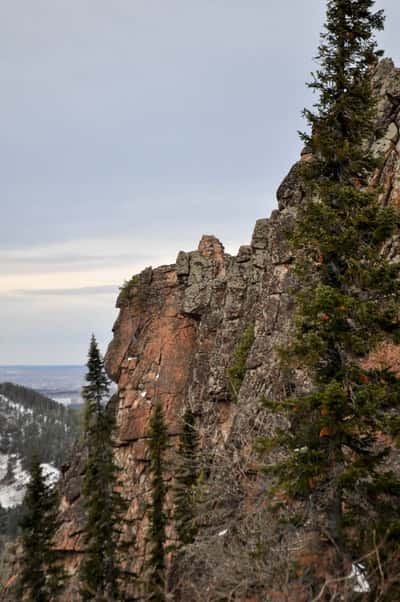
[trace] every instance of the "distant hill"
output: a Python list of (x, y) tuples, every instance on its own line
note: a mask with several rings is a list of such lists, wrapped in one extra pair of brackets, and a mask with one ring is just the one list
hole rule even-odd
[(7, 382), (0, 384), (0, 551), (5, 541), (15, 537), (23, 510), (21, 505), (29, 478), (28, 470), (32, 453), (39, 452), (43, 470), (49, 481), (57, 481), (60, 473), (59, 469), (67, 457), (79, 435), (79, 416), (76, 411), (52, 400), (38, 392), (26, 387)]
[(79, 430), (79, 422), (77, 412), (29, 388), (11, 383), (0, 383), (0, 454), (17, 455), (21, 462), (23, 469), (28, 467), (32, 453), (36, 451), (40, 454), (42, 462), (50, 464), (58, 468), (62, 465), (68, 452), (72, 447), (77, 437)]

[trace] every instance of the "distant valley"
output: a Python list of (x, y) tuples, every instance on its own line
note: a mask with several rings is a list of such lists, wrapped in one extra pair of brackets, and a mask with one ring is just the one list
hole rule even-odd
[(47, 397), (67, 406), (79, 406), (82, 404), (81, 393), (81, 388), (84, 383), (85, 367), (77, 365), (55, 366), (6, 366), (0, 366), (0, 382), (10, 382), (24, 386), (35, 390)]

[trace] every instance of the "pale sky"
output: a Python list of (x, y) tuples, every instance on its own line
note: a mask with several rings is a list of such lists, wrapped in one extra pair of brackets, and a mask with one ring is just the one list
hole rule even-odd
[[(13, 0), (0, 2), (0, 193), (0, 364), (84, 364), (90, 336), (95, 331), (104, 351), (116, 316), (114, 306), (119, 284), (146, 266), (174, 262), (178, 251), (195, 249), (202, 234), (216, 234), (232, 254), (249, 241), (256, 218), (267, 217), (276, 205), (275, 190), (297, 157), (301, 146), (296, 131), (304, 127), (300, 111), (314, 102), (304, 83), (309, 81), (325, 11), (324, 0), (53, 0)], [(400, 66), (400, 1), (379, 0), (376, 7), (386, 9), (387, 27), (379, 39), (387, 54)]]

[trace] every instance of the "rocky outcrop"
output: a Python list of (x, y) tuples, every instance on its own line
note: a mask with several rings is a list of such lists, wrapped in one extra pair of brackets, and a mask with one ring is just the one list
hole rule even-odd
[[(147, 269), (124, 288), (117, 302), (119, 313), (106, 357), (106, 369), (119, 388), (114, 403), (118, 427), (118, 438), (115, 452), (122, 469), (123, 494), (129, 502), (125, 538), (136, 542), (123, 564), (127, 574), (144, 573), (147, 552), (146, 531), (146, 504), (149, 494), (148, 457), (146, 446), (150, 415), (155, 403), (160, 401), (164, 408), (172, 444), (179, 432), (181, 416), (187, 403), (195, 410), (207, 483), (213, 483), (214, 496), (205, 496), (202, 519), (203, 527), (198, 547), (192, 552), (192, 565), (197, 571), (199, 598), (213, 600), (210, 589), (212, 578), (201, 569), (201, 550), (222, 545), (222, 536), (228, 547), (234, 524), (237, 533), (239, 524), (265, 505), (265, 482), (257, 470), (257, 458), (252, 447), (256, 436), (274, 429), (276, 419), (263, 410), (260, 401), (263, 396), (284, 397), (294, 389), (308, 386), (302, 372), (282, 373), (276, 349), (286, 341), (292, 327), (293, 303), (290, 292), (294, 283), (291, 271), (293, 259), (286, 243), (285, 232), (291, 228), (297, 206), (303, 200), (304, 190), (295, 165), (278, 190), (278, 208), (269, 219), (257, 220), (251, 243), (240, 248), (236, 257), (226, 254), (223, 245), (213, 236), (203, 236), (196, 251), (179, 253), (175, 265)], [(383, 158), (382, 166), (374, 176), (374, 184), (381, 187), (382, 203), (400, 204), (400, 73), (390, 60), (383, 60), (374, 74), (374, 87), (379, 101), (376, 139), (372, 142), (375, 153)], [(82, 464), (78, 458), (64, 471), (61, 510), (63, 523), (58, 535), (57, 547), (72, 578), (63, 601), (79, 600), (75, 576), (82, 552), (82, 517), (80, 493), (80, 476)], [(247, 356), (246, 373), (236, 403), (230, 399), (227, 374), (235, 349), (248, 325), (254, 326), (254, 342)], [(141, 593), (133, 585), (130, 592), (133, 600)], [(305, 150), (300, 160), (308, 160)], [(172, 528), (168, 535), (173, 541), (174, 535)], [(186, 599), (177, 593), (174, 599)]]

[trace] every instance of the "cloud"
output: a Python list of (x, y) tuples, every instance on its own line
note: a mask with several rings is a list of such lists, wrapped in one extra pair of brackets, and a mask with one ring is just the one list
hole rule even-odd
[(109, 268), (123, 266), (128, 266), (133, 263), (146, 265), (157, 260), (157, 256), (149, 254), (125, 253), (105, 255), (65, 254), (53, 254), (49, 248), (49, 255), (45, 256), (24, 254), (22, 251), (17, 254), (13, 255), (5, 253), (0, 253), (0, 278), (2, 275), (23, 274), (39, 274), (56, 272), (60, 273), (65, 272), (77, 272), (88, 271), (103, 268)]
[(147, 242), (149, 253), (142, 252), (146, 245), (143, 239), (133, 239), (122, 236), (118, 238), (85, 238), (44, 245), (31, 245), (0, 252), (0, 294), (11, 294), (23, 291), (25, 295), (30, 291), (46, 291), (46, 294), (60, 295), (60, 293), (50, 291), (84, 290), (105, 291), (104, 287), (116, 286), (134, 274), (140, 272), (147, 266), (173, 262), (177, 252), (172, 242), (159, 243), (149, 238)]
[[(20, 255), (13, 255), (5, 253), (1, 254), (2, 261), (4, 261), (12, 265), (24, 265), (35, 266), (39, 264), (44, 266), (53, 265), (59, 266), (64, 264), (69, 265), (84, 264), (84, 265), (96, 263), (113, 262), (124, 262), (132, 260), (132, 255), (128, 253), (111, 256), (105, 255), (101, 256), (87, 255), (74, 255), (72, 254), (48, 256), (34, 255), (29, 256), (20, 252)], [(148, 259), (149, 255), (143, 255), (142, 259)], [(141, 259), (140, 257), (136, 256), (136, 259)]]
[(61, 238), (52, 242), (44, 242), (39, 240), (34, 243), (25, 242), (23, 237), (15, 237), (13, 243), (3, 247), (3, 241), (0, 240), (0, 256), (1, 262), (8, 262), (16, 265), (26, 263), (30, 265), (38, 263), (43, 265), (62, 264), (75, 264), (110, 261), (132, 261), (134, 255), (137, 261), (146, 261), (156, 255), (153, 245), (146, 245), (146, 240), (152, 243), (155, 237), (150, 235), (131, 236), (121, 232), (119, 236), (101, 235), (102, 234), (71, 237), (65, 239)]
[(95, 295), (117, 295), (119, 288), (117, 285), (105, 285), (103, 286), (91, 286), (75, 288), (31, 289), (23, 289), (14, 291), (14, 294), (26, 296), (58, 296), (62, 297), (69, 296), (83, 296), (85, 297)]

